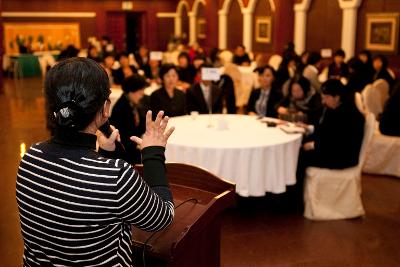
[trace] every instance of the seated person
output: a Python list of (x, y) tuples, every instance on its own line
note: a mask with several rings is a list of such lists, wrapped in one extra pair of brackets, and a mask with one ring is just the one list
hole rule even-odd
[(295, 76), (296, 70), (296, 64), (297, 57), (294, 56), (290, 54), (286, 54), (283, 58), (283, 59), (277, 71), (276, 82), (276, 84), (277, 88), (281, 89), (284, 84), (289, 80)]
[(160, 72), (160, 76), (162, 80), (162, 87), (154, 92), (152, 94), (150, 98), (150, 106), (153, 114), (157, 114), (159, 111), (163, 110), (165, 115), (170, 117), (179, 116), (187, 114), (186, 105), (186, 98), (185, 93), (180, 90), (176, 88), (178, 81), (178, 74), (177, 67), (172, 64), (166, 64), (161, 67)]
[(212, 65), (203, 64), (200, 68), (200, 82), (193, 85), (186, 93), (186, 101), (188, 113), (195, 111), (199, 112), (200, 114), (217, 113), (222, 113), (222, 105), (223, 99), (222, 90), (217, 86), (208, 80), (204, 80), (201, 74), (202, 68), (212, 68)]
[(234, 56), (232, 62), (235, 64), (243, 66), (250, 66), (251, 62), (251, 61), (248, 54), (246, 53), (245, 48), (243, 45), (238, 45), (240, 46), (237, 46), (234, 52)]
[(144, 45), (141, 45), (138, 50), (136, 54), (135, 52), (134, 58), (135, 56), (135, 61), (137, 62), (139, 69), (143, 69), (144, 67), (145, 66), (149, 64), (149, 52), (148, 48)]
[(277, 106), (281, 100), (282, 97), (278, 90), (274, 87), (274, 83), (276, 72), (270, 65), (266, 65), (258, 68), (254, 71), (258, 73), (258, 80), (261, 88), (254, 89), (251, 93), (247, 106), (247, 111), (248, 115), (254, 115), (272, 117), (277, 117)]
[(311, 88), (316, 92), (320, 92), (321, 82), (320, 84), (319, 77), (319, 69), (321, 66), (321, 61), (322, 59), (320, 54), (316, 52), (311, 52), (308, 59), (308, 64), (304, 69), (302, 75), (306, 78), (308, 79), (311, 84)]
[(161, 84), (160, 73), (160, 66), (161, 62), (157, 60), (151, 59), (150, 59), (148, 64), (144, 65), (142, 68), (143, 72), (144, 71), (146, 78), (149, 83), (154, 82), (158, 84)]
[(124, 145), (126, 153), (125, 158), (126, 161), (132, 164), (141, 164), (141, 154), (135, 143), (130, 140), (131, 135), (140, 137), (145, 131), (145, 116), (142, 114), (146, 112), (141, 109), (141, 101), (144, 95), (144, 89), (146, 86), (145, 78), (137, 74), (134, 74), (126, 78), (122, 82), (122, 88), (124, 92), (113, 107), (110, 119), (110, 123), (118, 129), (120, 134), (122, 144)]
[(179, 80), (181, 83), (181, 87), (185, 89), (185, 90), (189, 88), (192, 84), (193, 85), (196, 74), (196, 70), (193, 65), (190, 64), (190, 60), (189, 55), (185, 52), (181, 52), (178, 57), (178, 68)]
[(304, 122), (315, 125), (318, 121), (321, 114), (321, 99), (320, 94), (313, 92), (310, 87), (310, 82), (306, 78), (302, 77), (298, 77), (290, 81), (289, 88), (289, 93), (282, 101), (279, 105), (278, 110), (277, 109), (279, 115), (285, 117), (285, 115), (291, 116), (291, 114), (304, 116), (303, 121)]
[(358, 165), (360, 151), (364, 133), (364, 128), (365, 118), (356, 107), (353, 94), (348, 94), (345, 87), (339, 80), (334, 79), (330, 79), (321, 86), (322, 98), (322, 102), (325, 106), (325, 109), (318, 125), (316, 125), (314, 132), (303, 146), (303, 150), (300, 154), (299, 164), (300, 165), (304, 176), (305, 167), (312, 166), (334, 169), (342, 169)]
[(388, 71), (388, 60), (385, 56), (381, 55), (376, 55), (378, 56), (373, 57), (373, 67), (375, 71), (373, 77), (373, 81), (375, 81), (379, 79), (383, 79), (387, 81), (390, 86), (390, 88), (392, 88), (395, 82), (395, 80), (390, 74)]
[(114, 83), (118, 85), (120, 85), (124, 79), (133, 75), (133, 74), (137, 73), (137, 71), (135, 67), (130, 65), (129, 62), (129, 54), (126, 52), (121, 52), (118, 56), (117, 60), (118, 60), (120, 64), (120, 68), (117, 68), (119, 69), (113, 71)]
[(234, 88), (234, 83), (232, 79), (229, 75), (225, 74), (221, 75), (221, 76), (219, 81), (215, 82), (215, 84), (219, 87), (222, 92), (223, 96), (223, 114), (225, 109), (227, 114), (236, 114), (236, 98)]
[(339, 79), (348, 77), (348, 67), (346, 63), (344, 62), (345, 58), (345, 52), (341, 49), (340, 49), (335, 52), (333, 59), (333, 61), (328, 67), (328, 78)]
[(381, 115), (379, 127), (381, 133), (385, 135), (394, 136), (400, 136), (400, 125), (399, 121), (400, 115), (400, 81), (398, 81), (395, 86), (390, 97), (387, 101), (385, 105), (383, 113)]
[(370, 81), (368, 77), (368, 75), (365, 75), (364, 70), (365, 67), (361, 60), (355, 57), (348, 61), (348, 65), (349, 71), (348, 81), (346, 85), (349, 91), (356, 92), (361, 92)]
[(115, 55), (112, 53), (105, 53), (102, 60), (101, 65), (105, 70), (109, 78), (110, 84), (111, 85), (114, 83), (113, 80), (114, 79), (113, 74), (113, 70), (112, 68), (114, 64), (115, 60)]
[(364, 76), (367, 81), (367, 85), (368, 84), (373, 82), (373, 77), (375, 72), (372, 61), (372, 55), (370, 51), (368, 50), (363, 50), (358, 53), (357, 57), (362, 63), (361, 71), (363, 76)]

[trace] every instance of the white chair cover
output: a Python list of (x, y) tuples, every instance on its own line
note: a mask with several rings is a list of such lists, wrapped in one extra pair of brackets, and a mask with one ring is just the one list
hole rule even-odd
[(355, 101), (357, 108), (361, 113), (365, 115), (367, 112), (366, 108), (363, 101), (361, 93), (357, 92), (355, 94)]
[(367, 110), (375, 115), (376, 118), (383, 111), (383, 107), (381, 99), (381, 94), (377, 89), (376, 91), (372, 84), (368, 84), (363, 90), (361, 93), (363, 101)]
[(375, 119), (373, 113), (367, 113), (364, 131), (364, 135), (359, 158), (359, 163), (357, 166), (340, 170), (327, 169), (314, 167), (307, 168), (306, 173), (304, 192), (305, 209), (304, 216), (309, 219), (316, 220), (330, 220), (352, 218), (358, 217), (365, 214), (361, 198), (361, 170), (364, 163), (368, 148), (374, 132), (375, 126)]
[(363, 172), (367, 173), (384, 175), (388, 175), (395, 176), (400, 178), (400, 137), (397, 137), (382, 135), (379, 130), (379, 127), (377, 126), (367, 155), (365, 164), (363, 168)]
[(268, 64), (274, 68), (276, 70), (278, 70), (280, 63), (281, 65), (282, 60), (282, 56), (278, 55), (279, 54), (275, 54), (271, 56), (268, 62)]
[(380, 99), (382, 108), (382, 112), (385, 104), (389, 97), (389, 90), (390, 86), (388, 82), (386, 80), (382, 79), (379, 79), (375, 81), (374, 82), (372, 86), (373, 86), (374, 90), (378, 91), (380, 95)]

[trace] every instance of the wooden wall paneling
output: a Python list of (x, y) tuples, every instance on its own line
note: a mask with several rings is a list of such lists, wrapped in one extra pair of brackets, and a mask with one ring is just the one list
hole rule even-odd
[(342, 15), (342, 10), (340, 9), (338, 1), (314, 0), (311, 3), (307, 18), (306, 47), (307, 50), (312, 51), (318, 51), (323, 48), (331, 48), (333, 51), (340, 48), (341, 44)]
[(242, 15), (240, 6), (237, 0), (231, 1), (231, 5), (229, 9), (228, 15), (227, 46), (228, 49), (233, 49), (237, 46), (242, 44), (243, 42), (243, 15)]
[(209, 23), (206, 18), (206, 14), (207, 10), (205, 9), (208, 8), (201, 3), (200, 3), (198, 7), (197, 14), (196, 23), (196, 27), (198, 27), (198, 21), (201, 20), (206, 21), (206, 37), (204, 38), (199, 38), (198, 31), (199, 33), (198, 29), (196, 30), (197, 36), (197, 42), (198, 42), (200, 46), (205, 47), (208, 45), (207, 38), (208, 31), (207, 30), (207, 24), (209, 24)]
[(181, 27), (182, 25), (181, 31), (182, 35), (184, 38), (185, 43), (187, 43), (189, 40), (189, 22), (188, 11), (185, 5), (185, 7), (181, 9), (181, 14), (182, 22)]
[(167, 45), (170, 39), (174, 34), (174, 18), (170, 18), (160, 17), (162, 18), (157, 18), (157, 40), (158, 40), (156, 44), (152, 43), (149, 48), (153, 50), (156, 49), (161, 51), (165, 51), (167, 49)]
[(109, 36), (113, 42), (115, 47), (117, 51), (121, 51), (126, 50), (126, 16), (125, 12), (120, 11), (122, 12), (107, 12), (106, 18), (107, 24), (107, 36)]
[[(272, 53), (273, 49), (273, 44), (275, 41), (274, 35), (275, 23), (276, 23), (274, 15), (275, 15), (272, 11), (269, 1), (270, 0), (258, 0), (254, 11), (253, 20), (253, 51), (255, 52), (266, 53)], [(269, 43), (263, 43), (257, 42), (256, 37), (256, 21), (258, 17), (264, 17), (266, 16), (270, 16), (271, 18), (271, 42)]]
[(208, 51), (209, 51), (213, 48), (218, 47), (218, 10), (219, 10), (218, 6), (218, 2), (214, 0), (206, 0), (205, 14), (204, 16), (206, 19), (206, 28), (207, 36), (204, 43), (204, 48)]
[(274, 53), (281, 53), (283, 50), (285, 45), (289, 42), (293, 41), (294, 31), (294, 12), (293, 8), (294, 2), (293, 0), (280, 1), (274, 0), (276, 7), (276, 11), (274, 15), (273, 24), (273, 35)]

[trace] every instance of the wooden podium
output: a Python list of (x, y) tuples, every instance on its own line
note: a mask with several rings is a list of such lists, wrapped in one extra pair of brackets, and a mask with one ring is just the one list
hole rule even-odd
[[(194, 166), (184, 164), (172, 163), (166, 163), (167, 175), (173, 195), (175, 207), (175, 215), (173, 223), (167, 228), (155, 233), (149, 233), (132, 227), (133, 239), (133, 246), (135, 266), (144, 266), (148, 267), (167, 266), (176, 267), (180, 266), (203, 267), (212, 267), (220, 266), (220, 233), (221, 211), (235, 204), (235, 185), (219, 178), (205, 170)], [(142, 166), (134, 166), (142, 175), (143, 171)]]

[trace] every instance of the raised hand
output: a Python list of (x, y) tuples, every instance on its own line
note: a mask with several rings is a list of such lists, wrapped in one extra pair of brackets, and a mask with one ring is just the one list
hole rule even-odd
[(160, 111), (157, 115), (156, 119), (153, 122), (152, 117), (152, 111), (148, 111), (146, 115), (146, 131), (142, 138), (136, 136), (132, 136), (130, 139), (135, 142), (139, 145), (141, 149), (151, 146), (160, 146), (165, 147), (170, 136), (174, 130), (174, 126), (166, 130), (169, 118), (167, 115), (163, 119), (164, 111)]

